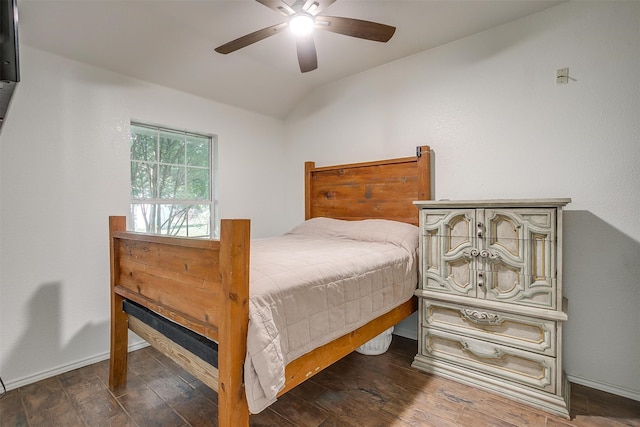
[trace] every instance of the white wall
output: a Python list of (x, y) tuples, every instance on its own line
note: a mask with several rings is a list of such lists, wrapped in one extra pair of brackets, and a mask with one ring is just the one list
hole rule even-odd
[[(287, 221), (291, 226), (303, 218), (303, 184), (297, 180), (304, 160), (315, 160), (317, 165), (363, 161), (412, 155), (416, 145), (429, 144), (433, 150), (435, 198), (463, 199), (496, 198), (572, 197), (565, 216), (565, 294), (569, 300), (569, 317), (565, 333), (565, 367), (572, 380), (640, 400), (640, 215), (640, 2), (575, 2), (565, 3), (538, 14), (354, 76), (321, 88), (302, 102), (287, 121)], [(572, 79), (568, 85), (555, 85), (556, 68), (569, 67)]]
[(133, 119), (184, 129), (218, 135), (220, 215), (224, 217), (251, 218), (253, 236), (259, 237), (282, 232), (284, 122), (135, 80), (49, 54), (21, 45), (21, 78), (0, 136), (0, 373), (9, 389), (105, 357), (109, 341), (109, 314), (108, 215), (127, 214), (129, 199), (129, 121)]

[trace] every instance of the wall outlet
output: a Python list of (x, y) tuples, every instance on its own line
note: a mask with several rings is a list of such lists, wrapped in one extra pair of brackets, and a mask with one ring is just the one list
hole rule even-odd
[(569, 81), (569, 68), (567, 67), (568, 68), (563, 68), (557, 69), (556, 74), (556, 84), (567, 84)]

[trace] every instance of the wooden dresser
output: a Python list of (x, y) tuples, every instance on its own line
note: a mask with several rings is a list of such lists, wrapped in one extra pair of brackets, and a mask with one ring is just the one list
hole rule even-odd
[(421, 246), (420, 284), (416, 293), (419, 299), (419, 348), (413, 363), (414, 367), (497, 393), (565, 417), (569, 416), (569, 385), (562, 368), (562, 323), (567, 320), (566, 301), (562, 294), (562, 209), (571, 199), (518, 200), (415, 201), (420, 210)]

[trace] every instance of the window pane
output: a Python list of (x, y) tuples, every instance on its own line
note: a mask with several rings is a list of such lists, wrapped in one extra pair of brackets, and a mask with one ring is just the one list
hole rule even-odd
[(149, 198), (153, 198), (157, 197), (156, 186), (157, 188), (157, 165), (147, 163), (132, 161), (131, 164), (131, 197), (136, 199)]
[(210, 158), (209, 149), (210, 143), (208, 138), (204, 138), (192, 136), (187, 136), (187, 164), (191, 166), (197, 166), (208, 167)]
[(198, 200), (208, 199), (210, 193), (209, 188), (209, 170), (207, 169), (187, 167), (187, 198)]
[(211, 221), (210, 214), (211, 210), (209, 205), (192, 205), (189, 209), (189, 213), (188, 218), (189, 222), (188, 227), (188, 237), (207, 237), (212, 234), (211, 227)]
[(134, 160), (153, 161), (157, 161), (157, 131), (139, 127), (132, 127), (130, 136), (131, 140), (131, 159)]
[(153, 204), (131, 204), (131, 215), (133, 230), (137, 232), (156, 233), (156, 224), (155, 222), (157, 205)]
[(185, 188), (185, 168), (181, 166), (161, 165), (159, 167), (160, 172), (159, 187), (159, 198), (166, 199), (183, 199), (187, 198)]
[(185, 164), (185, 144), (184, 135), (167, 132), (160, 132), (160, 156), (159, 160), (161, 163), (178, 164)]
[(186, 205), (164, 204), (131, 204), (131, 215), (134, 231), (187, 237), (208, 237), (211, 235), (210, 222), (210, 205)]
[(163, 226), (160, 234), (167, 234), (176, 236), (191, 237), (205, 237), (210, 235), (210, 210), (208, 205), (193, 205), (189, 206), (179, 205), (161, 205), (160, 211), (162, 212)]
[(161, 227), (159, 233), (164, 234), (178, 236), (188, 236), (188, 206), (168, 204), (161, 204), (159, 208)]

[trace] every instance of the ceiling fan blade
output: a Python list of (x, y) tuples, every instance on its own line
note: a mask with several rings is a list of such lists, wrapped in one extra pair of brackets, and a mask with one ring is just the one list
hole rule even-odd
[(284, 15), (285, 16), (289, 16), (294, 14), (295, 12), (288, 4), (281, 0), (255, 0), (258, 2)]
[(216, 48), (215, 51), (222, 54), (227, 54), (235, 51), (254, 43), (264, 39), (281, 31), (287, 27), (289, 23), (280, 23), (254, 32), (241, 37), (224, 44)]
[(312, 36), (308, 35), (309, 36), (301, 36), (297, 37), (297, 52), (298, 60), (301, 72), (304, 73), (315, 70), (317, 67), (317, 55), (315, 45)]
[(392, 37), (395, 32), (396, 28), (392, 26), (374, 22), (342, 17), (320, 16), (315, 16), (315, 28), (329, 31), (353, 37), (382, 42), (386, 42)]
[(333, 4), (337, 0), (307, 0), (303, 6), (303, 10), (312, 15), (316, 15), (321, 12), (329, 6)]

